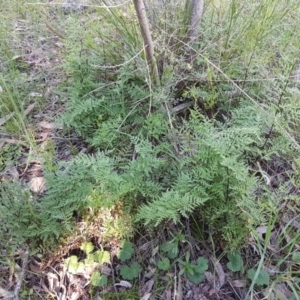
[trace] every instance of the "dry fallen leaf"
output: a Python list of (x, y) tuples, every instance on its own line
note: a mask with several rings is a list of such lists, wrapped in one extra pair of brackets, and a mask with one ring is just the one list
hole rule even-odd
[(165, 299), (168, 300), (172, 300), (172, 294), (171, 287), (169, 287), (165, 292)]
[(48, 132), (44, 132), (40, 134), (41, 140), (41, 141), (45, 141), (47, 138), (49, 134)]
[(140, 291), (139, 289), (139, 294), (144, 297), (147, 294), (152, 294), (150, 293), (153, 287), (154, 283), (154, 279), (153, 278), (149, 280), (141, 287)]
[(230, 283), (233, 287), (240, 288), (245, 287), (247, 283), (246, 280), (232, 280), (234, 281), (230, 281)]
[(267, 231), (267, 227), (265, 226), (260, 226), (256, 228), (257, 233), (259, 233), (261, 235), (266, 233)]
[(46, 121), (42, 121), (38, 124), (44, 129), (54, 129), (55, 127), (55, 123), (51, 123)]
[(14, 55), (16, 56), (13, 56), (12, 60), (17, 61), (19, 61), (23, 59), (23, 57), (19, 55)]
[(33, 110), (36, 104), (34, 103), (32, 104), (31, 104), (25, 109), (24, 114), (26, 116)]
[(132, 286), (133, 285), (129, 282), (124, 280), (122, 280), (118, 283), (114, 284), (114, 286), (121, 286), (127, 288), (131, 288)]
[(158, 253), (159, 247), (158, 245), (157, 247), (155, 247), (152, 251), (152, 257), (153, 257)]
[(0, 139), (0, 143), (3, 142), (5, 142), (9, 144), (19, 144), (25, 146), (27, 146), (26, 143), (23, 142), (19, 140), (4, 138), (5, 139)]
[(152, 293), (147, 293), (149, 294), (145, 294), (140, 300), (148, 300), (150, 298), (151, 294)]
[(139, 247), (138, 249), (142, 251), (144, 251), (148, 250), (149, 246), (149, 242), (147, 242), (145, 243), (140, 246)]
[(176, 300), (183, 300), (183, 298), (184, 300), (183, 295), (182, 280), (180, 276), (178, 279), (178, 282), (176, 294)]
[(0, 287), (0, 297), (8, 300), (9, 299), (13, 299), (14, 295), (13, 293), (6, 290)]
[(268, 297), (265, 299), (274, 300), (286, 300), (291, 299), (292, 294), (291, 293), (283, 283), (279, 283), (271, 290), (268, 288), (263, 290), (262, 292), (265, 297)]
[(32, 178), (29, 184), (30, 188), (31, 191), (35, 193), (41, 194), (45, 192), (46, 190), (46, 182), (44, 178), (45, 177), (36, 177)]
[(12, 177), (14, 182), (18, 180), (19, 178), (19, 174), (16, 167), (14, 166), (13, 166), (9, 169), (9, 173)]
[(218, 275), (219, 279), (219, 283), (217, 287), (219, 290), (225, 283), (225, 274), (222, 266), (218, 261), (214, 261), (215, 269)]
[(145, 274), (145, 278), (150, 278), (148, 279), (152, 278), (156, 271), (156, 268), (154, 268), (148, 267), (149, 270), (150, 271)]
[(31, 97), (43, 97), (43, 94), (41, 93), (36, 92), (32, 92), (28, 95)]
[(30, 263), (29, 267), (31, 271), (37, 274), (42, 273), (42, 268), (41, 270), (40, 266), (36, 265), (37, 264)]
[(215, 277), (211, 272), (207, 271), (206, 273), (205, 271), (205, 276), (207, 281), (212, 285), (214, 285), (215, 281)]

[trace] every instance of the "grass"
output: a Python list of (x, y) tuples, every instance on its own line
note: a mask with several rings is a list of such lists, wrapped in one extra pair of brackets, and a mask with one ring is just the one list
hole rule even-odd
[[(237, 228), (235, 235), (241, 238), (236, 249), (242, 256), (244, 267), (235, 273), (226, 268), (229, 239), (234, 245), (237, 239), (220, 233), (217, 223), (210, 223), (214, 216), (214, 209), (208, 206), (198, 207), (186, 218), (180, 218), (178, 223), (170, 221), (162, 222), (157, 228), (134, 222), (140, 204), (152, 202), (145, 195), (137, 193), (130, 185), (123, 195), (120, 189), (125, 186), (124, 175), (115, 189), (105, 189), (102, 181), (91, 176), (90, 183), (94, 185), (88, 194), (81, 197), (89, 204), (74, 207), (72, 214), (61, 217), (64, 208), (55, 213), (60, 221), (55, 225), (59, 232), (50, 242), (42, 239), (48, 228), (43, 228), (42, 209), (48, 195), (32, 193), (26, 201), (34, 220), (26, 225), (40, 227), (40, 235), (26, 237), (22, 248), (9, 234), (9, 228), (0, 227), (0, 240), (11, 240), (11, 244), (0, 248), (0, 266), (15, 265), (10, 271), (14, 275), (13, 284), (8, 288), (8, 272), (0, 282), (0, 286), (15, 295), (22, 293), (31, 299), (41, 299), (52, 291), (25, 284), (25, 279), (40, 278), (39, 272), (43, 267), (49, 279), (54, 273), (48, 268), (64, 268), (65, 259), (78, 251), (81, 242), (90, 241), (97, 247), (111, 252), (111, 262), (100, 270), (110, 278), (106, 287), (77, 288), (82, 294), (81, 299), (88, 299), (90, 294), (98, 294), (108, 299), (127, 299), (151, 293), (153, 300), (182, 294), (189, 286), (186, 276), (177, 276), (181, 268), (176, 259), (184, 260), (187, 250), (191, 255), (191, 262), (202, 256), (210, 260), (208, 273), (202, 285), (222, 297), (229, 288), (234, 299), (273, 299), (300, 299), (299, 280), (299, 173), (299, 83), (293, 79), (298, 70), (300, 42), (299, 18), (300, 6), (297, 1), (269, 0), (260, 1), (216, 0), (206, 3), (199, 38), (196, 44), (190, 45), (185, 35), (188, 25), (184, 1), (175, 1), (157, 9), (153, 2), (150, 11), (156, 12), (151, 19), (151, 29), (154, 40), (161, 85), (153, 84), (147, 65), (138, 23), (134, 16), (134, 6), (130, 3), (108, 9), (98, 8), (109, 3), (95, 1), (85, 11), (65, 15), (61, 5), (42, 3), (32, 5), (24, 1), (7, 2), (2, 0), (0, 42), (0, 98), (0, 164), (3, 195), (11, 181), (19, 181), (25, 192), (32, 177), (59, 176), (60, 170), (66, 181), (51, 187), (51, 191), (67, 195), (68, 187), (68, 169), (76, 159), (102, 151), (114, 160), (118, 172), (123, 175), (128, 171), (127, 161), (139, 161), (138, 148), (131, 138), (150, 137), (152, 150), (161, 147), (151, 166), (168, 156), (169, 168), (157, 182), (167, 189), (174, 188), (172, 169), (173, 158), (180, 166), (189, 154), (193, 158), (195, 143), (192, 139), (192, 131), (178, 133), (192, 118), (189, 109), (200, 112), (199, 125), (206, 118), (221, 130), (231, 126), (256, 127), (261, 133), (260, 138), (242, 153), (253, 181), (248, 197), (251, 201), (234, 200), (240, 215), (247, 216), (244, 228)], [(134, 241), (134, 255), (129, 262), (138, 262), (144, 267), (138, 279), (132, 280), (133, 288), (113, 286), (122, 279), (118, 271), (121, 264), (115, 256), (123, 238)], [(169, 272), (155, 271), (157, 261), (163, 259), (166, 254), (160, 248), (163, 243), (172, 241), (181, 231), (182, 237), (178, 243), (178, 255), (173, 259)], [(27, 264), (22, 267), (24, 249), (30, 249), (30, 259), (38, 265), (37, 274), (32, 274)], [(191, 47), (198, 53), (193, 65), (186, 63), (185, 54)], [(45, 120), (59, 129), (41, 127), (41, 122)], [(265, 271), (269, 279), (267, 284), (258, 282)], [(189, 143), (189, 153), (182, 154), (180, 148)], [(18, 267), (29, 272), (21, 279)], [(228, 218), (220, 227), (236, 223)], [(16, 233), (22, 234), (15, 216)], [(10, 218), (14, 218), (14, 205), (12, 200)], [(248, 270), (254, 270), (254, 278), (248, 278)], [(119, 199), (109, 208), (110, 198)], [(159, 174), (154, 174), (149, 177), (154, 183)], [(211, 209), (211, 220), (203, 215)], [(140, 169), (129, 169), (136, 174), (142, 174)], [(73, 234), (64, 230), (63, 226), (69, 226)], [(147, 169), (150, 162), (145, 162), (141, 168)], [(146, 186), (154, 191), (159, 185)], [(191, 293), (198, 292), (194, 285)], [(154, 279), (153, 288), (148, 282)], [(137, 178), (131, 179), (138, 184)], [(146, 285), (150, 290), (142, 289)], [(71, 293), (70, 286), (65, 287)]]

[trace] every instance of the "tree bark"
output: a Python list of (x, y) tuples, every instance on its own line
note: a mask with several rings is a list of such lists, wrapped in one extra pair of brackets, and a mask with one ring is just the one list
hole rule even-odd
[[(204, 0), (188, 0), (192, 3), (190, 3), (191, 21), (190, 26), (187, 36), (188, 34), (189, 41), (192, 45), (196, 40), (197, 39), (202, 17), (204, 5)], [(187, 61), (192, 64), (195, 58), (196, 52), (191, 49), (189, 49), (187, 56)]]
[(191, 2), (191, 21), (190, 28), (188, 32), (188, 36), (191, 41), (195, 40), (198, 36), (201, 20), (203, 12), (204, 4), (204, 0), (190, 0)]
[(152, 77), (158, 84), (159, 82), (159, 76), (155, 58), (154, 55), (154, 47), (152, 38), (151, 33), (149, 27), (149, 23), (146, 14), (146, 12), (143, 0), (133, 0), (138, 19), (142, 34), (142, 35), (144, 42), (147, 59), (148, 65), (150, 69)]

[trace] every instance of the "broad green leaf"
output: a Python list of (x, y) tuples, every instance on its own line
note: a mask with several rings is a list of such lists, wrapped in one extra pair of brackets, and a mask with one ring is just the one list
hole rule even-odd
[(139, 274), (141, 270), (141, 268), (139, 264), (140, 263), (134, 262), (130, 267), (132, 273), (134, 277), (134, 278), (138, 277)]
[(185, 272), (185, 268), (182, 268), (179, 272), (179, 276), (183, 275)]
[(105, 275), (101, 275), (99, 272), (95, 271), (94, 271), (91, 277), (91, 284), (94, 286), (102, 287), (106, 285), (107, 285), (107, 276)]
[(171, 242), (164, 242), (160, 247), (161, 251), (166, 252), (167, 252), (172, 249), (173, 245)]
[(192, 266), (196, 273), (200, 274), (204, 274), (204, 273), (208, 268), (208, 260), (203, 257), (199, 257), (197, 261), (197, 264), (193, 264)]
[(195, 284), (198, 284), (202, 282), (205, 278), (205, 277), (204, 273), (196, 273), (196, 272), (193, 274), (187, 273), (187, 276), (189, 280)]
[(110, 263), (110, 253), (107, 251), (97, 250), (99, 251), (97, 251), (93, 254), (94, 258), (94, 261), (99, 263), (100, 264), (106, 263)]
[(173, 259), (177, 257), (178, 255), (178, 243), (176, 242), (164, 242), (161, 246), (160, 248), (163, 252), (167, 253), (168, 257), (171, 259)]
[(94, 249), (94, 247), (92, 243), (90, 242), (85, 242), (81, 245), (80, 249), (86, 253), (87, 254), (91, 253)]
[(228, 260), (229, 258), (229, 262), (227, 264), (228, 269), (234, 272), (240, 271), (241, 270), (243, 266), (243, 262), (242, 258), (240, 254), (236, 252), (232, 252), (234, 253), (228, 253), (227, 256)]
[(83, 262), (78, 262), (78, 260), (77, 256), (73, 256), (75, 255), (71, 256), (66, 260), (67, 268), (68, 272), (74, 274), (83, 273), (85, 269)]
[(157, 262), (157, 266), (160, 270), (164, 270), (165, 271), (169, 269), (170, 267), (170, 262), (168, 258), (163, 258), (162, 260)]
[(133, 279), (133, 278), (130, 273), (130, 269), (127, 265), (123, 265), (120, 270), (120, 275), (121, 275), (123, 279), (129, 280)]
[[(260, 285), (268, 285), (269, 283), (269, 274), (264, 270), (260, 270), (257, 277), (255, 281), (255, 284)], [(248, 278), (254, 281), (255, 273), (256, 275), (256, 270), (252, 269), (251, 269), (247, 271), (248, 277)]]
[(118, 258), (122, 261), (124, 261), (130, 259), (134, 251), (133, 246), (133, 244), (127, 241), (123, 241), (121, 245), (121, 249), (117, 255)]
[(95, 262), (94, 258), (94, 254), (90, 253), (89, 253), (84, 261), (86, 265), (87, 264), (88, 265), (89, 264), (93, 264)]
[(185, 256), (186, 260), (186, 262), (189, 262), (190, 258), (190, 252), (188, 251)]
[(76, 271), (77, 275), (79, 273), (84, 273), (85, 271), (85, 266), (83, 262), (78, 262), (77, 268)]
[(181, 259), (177, 259), (177, 263), (178, 261), (181, 265), (185, 266), (186, 264), (186, 262)]
[(191, 264), (187, 264), (185, 268), (186, 273), (192, 275), (196, 274), (195, 273), (195, 271), (193, 267), (195, 265)]
[(136, 262), (134, 262), (130, 267), (123, 265), (120, 270), (120, 273), (123, 279), (131, 280), (138, 277), (139, 273), (140, 273), (141, 269), (140, 265)]
[(77, 256), (73, 255), (71, 256), (70, 257), (66, 259), (67, 268), (68, 272), (73, 273), (71, 274), (76, 274), (78, 265), (78, 260)]
[(300, 264), (300, 252), (294, 252), (292, 256), (292, 259), (295, 263)]

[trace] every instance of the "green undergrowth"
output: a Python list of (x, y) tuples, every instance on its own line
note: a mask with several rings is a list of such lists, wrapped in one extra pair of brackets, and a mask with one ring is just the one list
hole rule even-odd
[[(42, 251), (72, 231), (76, 221), (94, 219), (90, 212), (104, 208), (121, 207), (122, 215), (132, 217), (129, 233), (142, 226), (152, 232), (168, 223), (185, 224), (186, 220), (191, 220), (192, 235), (204, 242), (210, 238), (228, 254), (229, 270), (236, 273), (244, 267), (239, 252), (250, 242), (256, 227), (267, 227), (280, 216), (283, 201), (292, 199), (298, 207), (297, 192), (299, 185), (299, 84), (292, 80), (297, 67), (300, 42), (298, 25), (299, 5), (294, 1), (265, 0), (253, 4), (240, 1), (226, 1), (227, 5), (218, 1), (208, 3), (203, 16), (199, 40), (193, 45), (187, 45), (185, 6), (180, 4), (175, 10), (166, 9), (151, 17), (151, 28), (155, 42), (160, 84), (154, 84), (148, 70), (138, 24), (132, 16), (134, 6), (128, 5), (121, 9), (90, 8), (81, 14), (60, 15), (61, 20), (51, 19), (53, 28), (59, 28), (66, 79), (60, 85), (62, 97), (67, 99), (65, 112), (57, 121), (66, 131), (83, 139), (88, 146), (88, 151), (74, 156), (70, 160), (53, 163), (52, 168), (44, 171), (47, 184), (47, 193), (41, 197), (34, 197), (20, 185), (1, 184), (1, 219), (7, 218), (7, 223), (1, 227), (2, 238), (9, 237), (16, 248), (27, 241), (35, 251)], [(182, 267), (180, 272), (192, 281), (202, 280), (207, 267), (202, 258), (196, 263), (190, 261), (190, 253), (175, 261)], [(262, 268), (267, 248), (260, 246), (261, 260), (255, 261), (257, 268), (247, 268), (252, 288), (261, 279), (262, 286), (269, 285), (269, 279)], [(187, 62), (185, 55), (191, 46), (197, 54), (193, 65)], [(162, 257), (158, 269), (168, 271), (170, 258)], [(93, 279), (96, 286), (105, 286), (107, 278), (96, 275)], [(136, 274), (137, 266), (128, 265), (122, 273)], [(294, 242), (288, 249), (289, 256), (300, 237), (293, 234)], [(8, 114), (12, 108), (7, 104), (3, 107)], [(79, 261), (73, 257), (75, 266)]]
[[(202, 33), (196, 49), (200, 54), (185, 79), (178, 70), (185, 66), (181, 56), (185, 49), (176, 34), (173, 39), (164, 40), (173, 29), (174, 16), (170, 13), (165, 16), (171, 20), (169, 27), (158, 24), (153, 28), (154, 36), (160, 32), (165, 34), (156, 38), (162, 41), (166, 49), (163, 54), (158, 48), (158, 61), (165, 60), (161, 72), (162, 86), (153, 86), (143, 59), (143, 53), (130, 60), (139, 50), (142, 41), (133, 32), (139, 32), (138, 23), (128, 20), (133, 7), (128, 7), (126, 13), (116, 10), (98, 11), (99, 18), (91, 18), (88, 25), (82, 27), (80, 17), (71, 14), (66, 18), (61, 28), (68, 38), (64, 38), (65, 66), (69, 79), (64, 88), (68, 99), (66, 113), (60, 121), (67, 128), (72, 129), (90, 145), (93, 153), (79, 155), (70, 161), (58, 163), (55, 173), (51, 172), (46, 173), (48, 191), (42, 201), (36, 203), (38, 222), (48, 223), (34, 234), (45, 240), (72, 228), (74, 212), (83, 214), (87, 206), (100, 207), (104, 205), (108, 207), (122, 202), (127, 213), (133, 214), (135, 221), (147, 225), (155, 226), (169, 220), (178, 222), (191, 215), (210, 228), (232, 249), (242, 247), (252, 227), (265, 223), (273, 212), (264, 208), (263, 197), (274, 197), (274, 210), (279, 203), (275, 196), (267, 195), (262, 172), (259, 165), (283, 156), (290, 162), (297, 153), (297, 112), (296, 89), (289, 80), (295, 65), (294, 51), (297, 41), (291, 43), (291, 50), (283, 47), (299, 33), (289, 28), (290, 35), (277, 31), (276, 22), (287, 20), (294, 13), (291, 6), (281, 11), (280, 6), (266, 9), (263, 5), (258, 5), (260, 11), (270, 15), (272, 22), (263, 15), (265, 26), (259, 27), (252, 15), (247, 13), (250, 7), (244, 8), (233, 2), (229, 10), (216, 13), (217, 9), (209, 6), (203, 18)], [(187, 110), (177, 112), (176, 107), (190, 102)], [(249, 15), (242, 24), (237, 10)], [(98, 25), (104, 16), (109, 20), (103, 27)], [(236, 90), (235, 81), (244, 90), (243, 94)], [(276, 52), (270, 49), (270, 42), (276, 43)], [(213, 28), (208, 25), (215, 21), (218, 25)], [(262, 194), (256, 194), (259, 189), (263, 190)], [(87, 13), (94, 16), (95, 10)], [(211, 47), (217, 41), (218, 47)], [(280, 60), (273, 57), (280, 54)]]
[[(67, 113), (62, 117), (62, 123), (68, 128), (72, 128), (90, 144), (95, 154), (80, 155), (63, 168), (63, 173), (50, 174), (48, 180), (53, 189), (48, 197), (58, 199), (55, 192), (62, 179), (83, 183), (77, 201), (81, 201), (83, 193), (97, 205), (112, 205), (121, 200), (137, 222), (154, 226), (168, 220), (179, 222), (192, 214), (201, 222), (210, 228), (214, 228), (215, 235), (222, 238), (230, 249), (237, 249), (245, 243), (251, 229), (259, 224), (265, 224), (273, 211), (264, 207), (265, 198), (272, 197), (273, 209), (279, 204), (279, 199), (267, 193), (260, 165), (284, 156), (290, 163), (297, 152), (298, 143), (293, 128), (297, 121), (297, 114), (284, 112), (293, 106), (293, 113), (298, 106), (290, 78), (295, 66), (294, 51), (297, 41), (292, 43), (290, 53), (285, 47), (287, 38), (291, 42), (298, 33), (290, 28), (290, 36), (277, 30), (276, 22), (287, 20), (293, 14), (292, 5), (282, 11), (279, 1), (277, 6), (265, 7), (271, 3), (257, 5), (266, 26), (258, 26), (252, 15), (241, 24), (237, 11), (248, 13), (250, 8), (232, 4), (229, 10), (217, 16), (214, 9), (209, 6), (203, 20), (202, 35), (197, 46), (199, 55), (192, 70), (188, 71), (185, 79), (178, 70), (186, 67), (182, 57), (184, 47), (181, 43), (182, 36), (174, 35), (174, 39), (166, 39), (173, 30), (174, 15), (167, 11), (165, 17), (170, 19), (169, 27), (158, 22), (153, 29), (154, 35), (165, 46), (164, 54), (157, 50), (158, 61), (164, 60), (161, 76), (162, 86), (153, 86), (141, 55), (130, 61), (131, 56), (139, 51), (142, 42), (124, 30), (137, 33), (137, 23), (126, 22), (126, 29), (117, 25), (125, 22), (129, 13), (120, 16), (115, 10), (109, 11), (116, 27), (106, 26), (96, 33), (92, 21), (87, 30), (77, 32), (77, 48), (73, 38), (66, 41), (68, 51), (66, 69), (71, 79), (68, 91)], [(122, 43), (114, 43), (115, 50), (110, 54), (105, 47), (91, 47), (91, 40), (102, 42), (116, 30), (116, 37), (122, 36)], [(283, 56), (279, 63), (270, 49), (270, 42), (276, 43), (276, 50)], [(189, 108), (178, 113), (174, 108), (191, 101)], [(228, 77), (239, 84), (245, 94), (241, 94), (234, 84), (228, 81)], [(79, 21), (68, 19), (79, 30)], [(213, 19), (219, 23), (213, 30), (210, 25)], [(217, 39), (218, 47), (210, 48)], [(227, 31), (226, 40), (220, 38)], [(72, 192), (72, 201), (76, 202)], [(118, 53), (117, 58), (111, 55)]]

